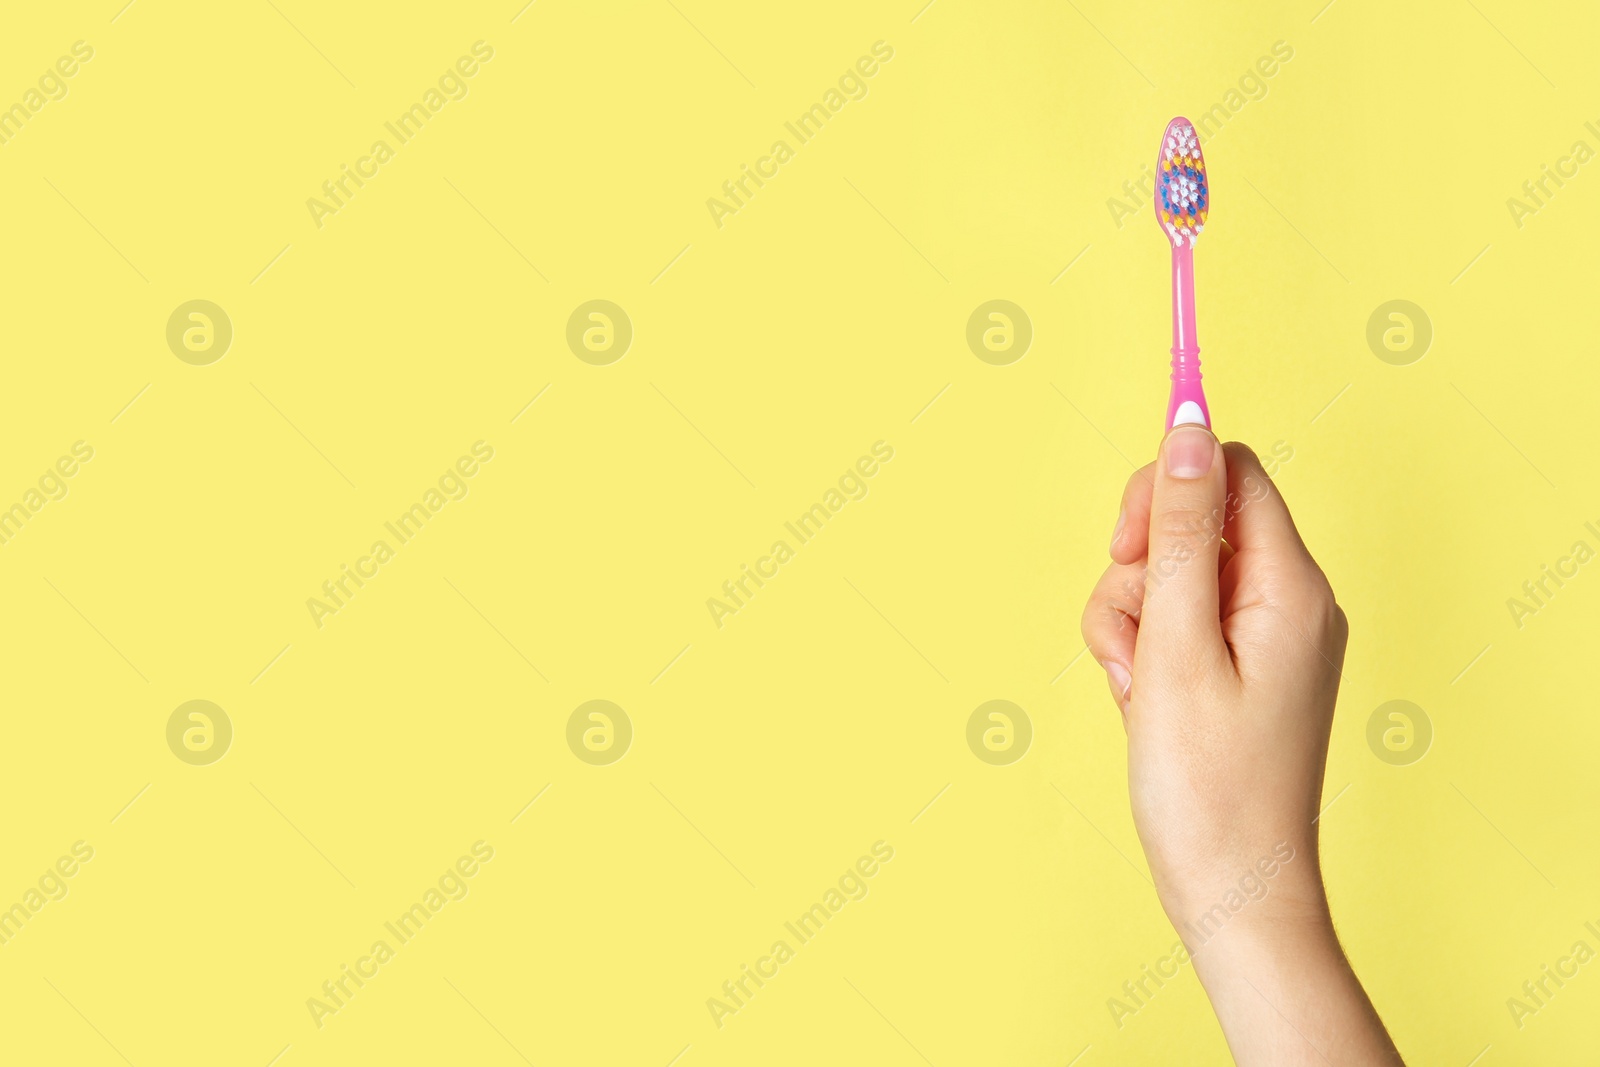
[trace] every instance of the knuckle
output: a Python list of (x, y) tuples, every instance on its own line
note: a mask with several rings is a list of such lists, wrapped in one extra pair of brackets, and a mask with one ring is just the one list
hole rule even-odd
[(1141, 494), (1148, 494), (1153, 490), (1154, 482), (1154, 476), (1152, 472), (1153, 464), (1135, 470), (1129, 477), (1124, 487), (1124, 500), (1132, 499)]
[(1242, 442), (1232, 441), (1223, 446), (1226, 459), (1229, 466), (1231, 482), (1241, 482), (1252, 500), (1271, 494), (1273, 488), (1272, 478), (1260, 456), (1252, 447)]
[(1130, 582), (1125, 581), (1121, 587), (1111, 587), (1097, 590), (1087, 603), (1080, 619), (1080, 631), (1085, 642), (1092, 651), (1102, 652), (1109, 647), (1113, 635), (1126, 632), (1137, 627), (1142, 601), (1142, 591), (1136, 591)]
[(1214, 515), (1199, 508), (1179, 506), (1166, 509), (1152, 519), (1152, 531), (1168, 555), (1185, 551), (1191, 554), (1197, 552), (1217, 536), (1219, 525)]
[(1341, 646), (1347, 643), (1350, 630), (1348, 616), (1341, 607), (1335, 604), (1334, 609), (1333, 627), (1332, 632)]
[(1080, 620), (1080, 631), (1084, 640), (1091, 648), (1095, 646), (1104, 627), (1109, 608), (1104, 598), (1097, 593), (1086, 604)]
[(1084, 643), (1092, 657), (1098, 660), (1103, 658), (1109, 646), (1108, 637), (1103, 626), (1086, 618), (1083, 622), (1081, 632)]
[(1231, 460), (1247, 460), (1259, 463), (1258, 453), (1248, 444), (1237, 440), (1224, 443), (1223, 448), (1226, 456)]
[(1119, 614), (1109, 600), (1102, 596), (1096, 596), (1086, 605), (1080, 621), (1080, 629), (1085, 641), (1091, 643), (1110, 626), (1115, 626), (1114, 617)]
[(1296, 604), (1302, 617), (1314, 633), (1323, 636), (1338, 636), (1348, 633), (1348, 620), (1337, 602), (1330, 584), (1320, 570), (1315, 568), (1305, 578), (1295, 597)]

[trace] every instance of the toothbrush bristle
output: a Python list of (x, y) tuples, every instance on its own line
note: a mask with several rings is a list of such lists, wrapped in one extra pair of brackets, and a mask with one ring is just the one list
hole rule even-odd
[(1204, 227), (1209, 212), (1209, 187), (1203, 158), (1196, 131), (1187, 118), (1173, 118), (1166, 129), (1158, 159), (1155, 209), (1158, 220), (1174, 247), (1193, 246)]

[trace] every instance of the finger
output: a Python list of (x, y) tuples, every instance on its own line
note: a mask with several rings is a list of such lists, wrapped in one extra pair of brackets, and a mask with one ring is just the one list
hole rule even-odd
[(1131, 673), (1143, 604), (1144, 586), (1144, 565), (1112, 564), (1104, 573), (1091, 594), (1081, 621), (1082, 634), (1089, 651), (1106, 672), (1113, 695), (1120, 707), (1125, 707), (1131, 686)]
[(1124, 488), (1117, 525), (1113, 533), (1110, 549), (1111, 556), (1118, 563), (1131, 564), (1141, 560), (1147, 552), (1150, 508), (1157, 464), (1153, 462), (1136, 470), (1129, 478)]
[(1344, 632), (1346, 626), (1326, 576), (1307, 550), (1283, 498), (1253, 452), (1245, 445), (1232, 442), (1224, 446), (1229, 482), (1225, 535), (1238, 554), (1221, 578), (1221, 594), (1229, 612), (1223, 628), (1239, 662), (1256, 657), (1239, 654), (1241, 645), (1280, 637), (1286, 623), (1297, 640), (1315, 647), (1324, 633)]
[(1147, 553), (1151, 497), (1154, 484), (1156, 464), (1150, 463), (1134, 472), (1128, 480), (1124, 488), (1118, 520), (1112, 536), (1110, 550), (1111, 558), (1120, 564), (1132, 564), (1142, 559)]
[(1252, 449), (1241, 442), (1229, 442), (1222, 447), (1227, 461), (1227, 493), (1224, 536), (1237, 549), (1279, 556), (1298, 562), (1311, 559), (1284, 500)]
[(1163, 442), (1152, 497), (1145, 593), (1141, 622), (1142, 644), (1160, 661), (1179, 666), (1227, 656), (1220, 629), (1218, 575), (1227, 476), (1224, 455), (1215, 437), (1204, 426), (1184, 425), (1173, 429)]
[[(1153, 488), (1155, 463), (1147, 465), (1131, 476), (1125, 488), (1121, 514), (1113, 534), (1111, 546), (1111, 556), (1115, 562), (1123, 564), (1144, 563), (1147, 554), (1149, 531), (1149, 514)], [(1225, 539), (1220, 546), (1219, 561), (1219, 572), (1224, 568), (1235, 551)]]

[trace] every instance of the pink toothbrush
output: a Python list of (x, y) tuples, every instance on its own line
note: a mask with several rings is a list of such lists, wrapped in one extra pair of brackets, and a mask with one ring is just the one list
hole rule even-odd
[(1158, 158), (1154, 206), (1157, 219), (1172, 245), (1172, 305), (1171, 392), (1165, 426), (1169, 430), (1178, 424), (1195, 423), (1210, 428), (1210, 416), (1202, 386), (1196, 328), (1193, 255), (1194, 244), (1204, 227), (1209, 207), (1209, 190), (1203, 157), (1194, 126), (1184, 117), (1176, 117), (1167, 126)]

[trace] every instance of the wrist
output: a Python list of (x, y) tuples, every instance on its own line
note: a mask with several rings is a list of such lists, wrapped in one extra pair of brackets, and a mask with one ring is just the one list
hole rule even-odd
[(1240, 913), (1202, 943), (1188, 945), (1194, 971), (1212, 1004), (1239, 1067), (1325, 1067), (1330, 1063), (1392, 1067), (1402, 1062), (1342, 951), (1320, 889), (1313, 899), (1281, 894), (1275, 907)]
[(1326, 901), (1320, 891), (1311, 897), (1280, 893), (1269, 907), (1265, 901), (1255, 911), (1243, 910), (1231, 916), (1225, 924), (1217, 925), (1214, 911), (1201, 920), (1175, 925), (1203, 981), (1228, 973), (1266, 975), (1300, 968), (1313, 963), (1344, 958)]
[(1164, 909), (1191, 954), (1223, 942), (1242, 950), (1287, 942), (1308, 942), (1332, 936), (1331, 918), (1313, 842), (1294, 845), (1282, 840), (1275, 845), (1254, 850), (1261, 854), (1252, 862), (1241, 861), (1227, 867), (1180, 877), (1158, 878), (1158, 891)]

